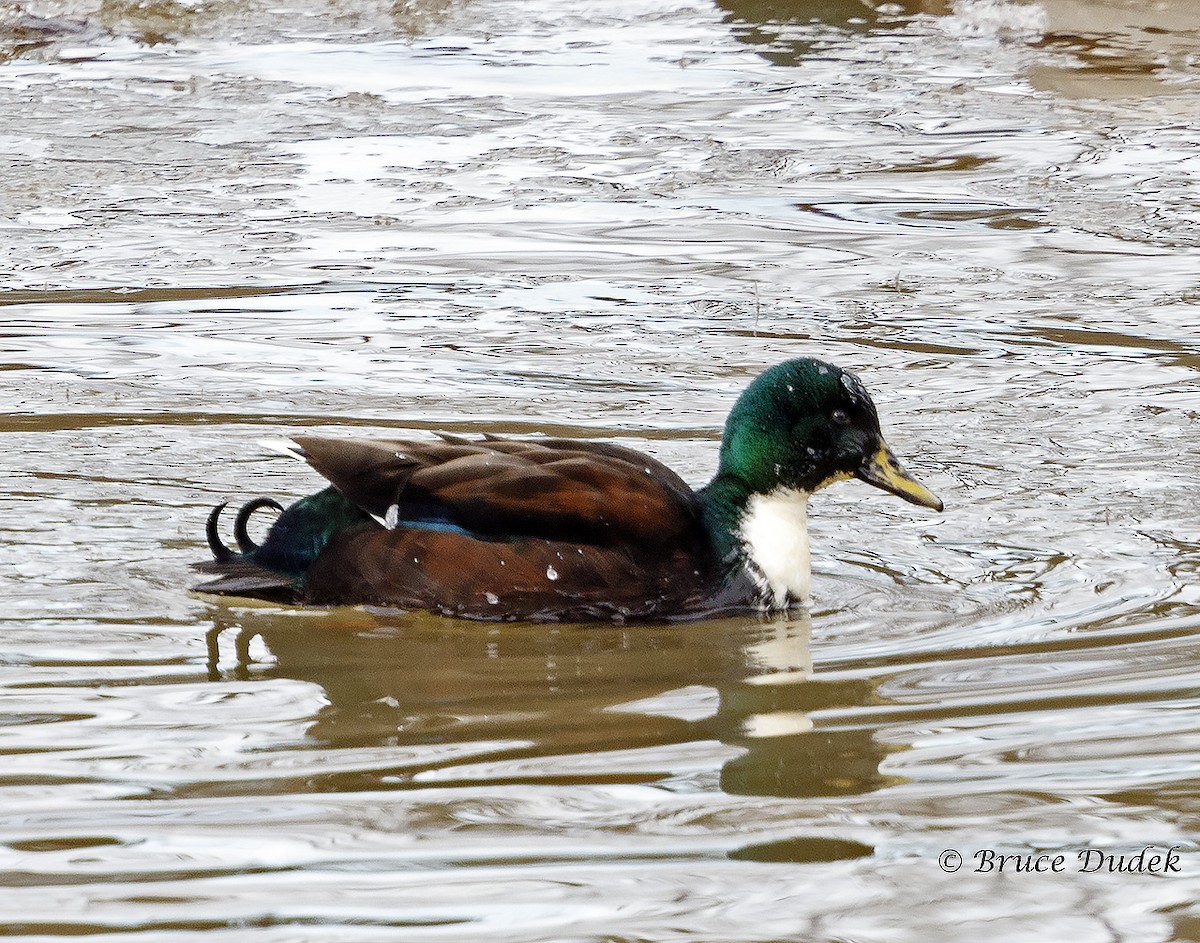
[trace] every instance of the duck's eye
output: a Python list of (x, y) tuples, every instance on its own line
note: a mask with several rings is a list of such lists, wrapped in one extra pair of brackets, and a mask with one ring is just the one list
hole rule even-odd
[(848, 425), (850, 421), (850, 418), (844, 409), (836, 409), (831, 413), (831, 418), (833, 422), (839, 425)]

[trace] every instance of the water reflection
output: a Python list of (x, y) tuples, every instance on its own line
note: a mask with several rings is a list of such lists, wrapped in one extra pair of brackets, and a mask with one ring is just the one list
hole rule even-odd
[[(871, 680), (826, 678), (814, 672), (810, 654), (811, 621), (804, 612), (764, 620), (736, 619), (681, 626), (489, 626), (423, 615), (398, 618), (355, 609), (336, 610), (314, 618), (290, 618), (271, 611), (217, 609), (209, 632), (212, 676), (286, 678), (319, 685), (327, 701), (307, 731), (314, 745), (336, 748), (459, 746), (462, 753), (436, 755), (430, 763), (404, 763), (337, 777), (337, 789), (394, 788), (436, 781), (441, 784), (469, 781), (562, 783), (571, 781), (668, 782), (687, 776), (688, 766), (662, 747), (717, 742), (732, 748), (720, 771), (720, 787), (731, 794), (793, 797), (862, 794), (894, 781), (878, 772), (885, 751), (874, 743), (871, 728), (823, 729), (809, 717), (811, 711), (832, 708), (851, 710), (880, 700)], [(258, 670), (251, 664), (250, 641), (260, 635), (276, 663)], [(236, 664), (222, 670), (219, 660), (232, 643)]]
[(0, 62), (22, 56), (64, 39), (76, 40), (96, 38), (101, 32), (82, 20), (57, 16), (42, 16), (14, 3), (0, 6)]
[(1078, 0), (1045, 0), (1046, 19), (1045, 34), (1038, 44), (1041, 49), (1058, 55), (1054, 59), (1043, 59), (1029, 71), (1033, 86), (1073, 98), (1139, 98), (1185, 92), (1189, 76), (1194, 82), (1197, 72), (1194, 52), (1200, 21), (1192, 0), (1161, 0), (1152, 4), (1083, 3)]
[(1049, 53), (1030, 66), (1027, 78), (1034, 87), (1071, 98), (1140, 98), (1186, 91), (1185, 79), (1196, 77), (1195, 44), (1199, 22), (1191, 0), (1166, 0), (1153, 4), (1104, 4), (1065, 0), (1044, 0), (1038, 3), (932, 0), (716, 0), (736, 39), (756, 47), (759, 55), (775, 65), (796, 67), (811, 57), (829, 55), (832, 46), (857, 35), (894, 33), (911, 25), (913, 18), (923, 14), (943, 18), (936, 30), (966, 38), (1014, 38)]
[(816, 35), (796, 36), (795, 27), (811, 25), (833, 27), (854, 33), (867, 33), (883, 25), (894, 29), (917, 13), (944, 14), (951, 12), (952, 0), (903, 0), (896, 2), (877, 0), (717, 0), (718, 7), (725, 11), (725, 21), (731, 25), (733, 34), (741, 41), (764, 47), (759, 54), (775, 65), (796, 65), (814, 50), (819, 41)]

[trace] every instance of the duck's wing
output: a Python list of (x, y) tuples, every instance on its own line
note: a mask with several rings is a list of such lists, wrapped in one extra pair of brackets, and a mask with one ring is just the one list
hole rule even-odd
[(528, 441), (495, 439), (473, 442), (456, 439), (436, 441), (340, 439), (298, 435), (296, 452), (348, 499), (390, 527), (409, 522), (455, 526), (474, 536), (497, 539), (528, 537), (602, 544), (662, 545), (694, 531), (699, 512), (694, 492), (679, 476), (658, 461), (631, 449), (605, 444), (562, 440)]

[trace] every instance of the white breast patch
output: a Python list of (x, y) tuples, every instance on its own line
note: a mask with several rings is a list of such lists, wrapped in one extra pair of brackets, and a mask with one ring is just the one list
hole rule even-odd
[(739, 535), (752, 566), (751, 572), (763, 593), (768, 608), (784, 608), (791, 603), (804, 601), (808, 597), (811, 579), (811, 560), (807, 529), (807, 512), (809, 493), (798, 489), (779, 489), (767, 495), (751, 495), (739, 526)]

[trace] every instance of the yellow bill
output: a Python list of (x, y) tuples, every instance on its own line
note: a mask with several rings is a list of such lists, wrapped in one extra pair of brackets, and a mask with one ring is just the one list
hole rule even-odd
[(886, 443), (881, 443), (875, 454), (854, 473), (859, 479), (896, 495), (912, 503), (938, 511), (943, 511), (943, 504), (941, 500), (905, 470)]

